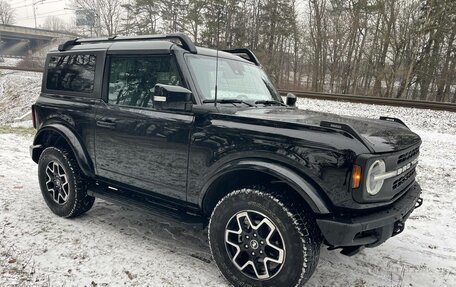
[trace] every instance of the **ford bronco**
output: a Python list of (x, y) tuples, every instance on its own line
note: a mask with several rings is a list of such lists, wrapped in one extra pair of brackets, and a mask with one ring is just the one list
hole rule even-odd
[(40, 188), (46, 204), (57, 216), (74, 217), (87, 212), (97, 198), (142, 208), (157, 215), (207, 227), (210, 249), (215, 262), (226, 279), (235, 286), (302, 286), (310, 278), (318, 263), (320, 247), (323, 243), (331, 249), (340, 248), (343, 254), (354, 255), (363, 247), (375, 247), (403, 231), (406, 218), (422, 203), (420, 186), (415, 181), (421, 139), (400, 120), (392, 117), (382, 117), (378, 120), (335, 115), (296, 108), (296, 97), (290, 93), (284, 100), (268, 78), (255, 55), (248, 48), (221, 51), (198, 47), (184, 34), (167, 35), (78, 39), (66, 42), (47, 54), (41, 94), (32, 108), (33, 122), (37, 132), (31, 147), (31, 157), (37, 163)]

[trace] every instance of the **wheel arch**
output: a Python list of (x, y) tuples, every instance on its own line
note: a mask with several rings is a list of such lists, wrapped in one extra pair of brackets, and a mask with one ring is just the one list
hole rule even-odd
[(85, 149), (76, 133), (70, 128), (62, 124), (56, 123), (52, 123), (41, 128), (35, 136), (31, 150), (32, 159), (37, 163), (42, 152), (46, 148), (51, 146), (58, 147), (69, 148), (81, 169), (86, 176), (94, 176), (94, 165), (88, 154), (87, 150)]
[(223, 168), (204, 185), (200, 200), (200, 205), (204, 214), (209, 215), (219, 200), (232, 191), (234, 187), (239, 187), (241, 180), (243, 185), (257, 185), (262, 182), (271, 182), (280, 184), (284, 184), (290, 189), (286, 192), (291, 192), (293, 197), (304, 202), (314, 213), (322, 214), (326, 214), (330, 213), (328, 201), (324, 197), (316, 186), (308, 180), (291, 169), (277, 163), (266, 162), (259, 160), (254, 159), (250, 160), (241, 160), (235, 164), (231, 163), (229, 168)]

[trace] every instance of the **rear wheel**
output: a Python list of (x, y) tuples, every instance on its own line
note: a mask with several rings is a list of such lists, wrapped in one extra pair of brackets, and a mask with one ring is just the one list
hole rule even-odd
[(74, 157), (67, 151), (53, 147), (48, 147), (41, 154), (38, 164), (38, 173), (41, 192), (46, 203), (54, 214), (64, 217), (74, 217), (82, 214), (88, 211), (93, 205), (95, 198), (87, 195), (87, 182), (82, 173)]
[(313, 218), (303, 205), (298, 205), (287, 200), (278, 194), (255, 188), (256, 189), (242, 189), (234, 191), (221, 199), (213, 211), (209, 225), (208, 233), (212, 255), (220, 270), (227, 280), (235, 286), (302, 286), (312, 275), (318, 262), (321, 237)]

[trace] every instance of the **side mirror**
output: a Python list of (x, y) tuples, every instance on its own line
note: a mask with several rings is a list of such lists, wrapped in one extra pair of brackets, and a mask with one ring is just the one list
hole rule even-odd
[(288, 106), (295, 107), (296, 105), (297, 98), (294, 94), (290, 93), (288, 93), (286, 97), (286, 105)]
[(165, 110), (191, 111), (193, 106), (192, 97), (192, 92), (185, 88), (179, 86), (159, 84), (154, 85), (154, 90), (153, 103), (155, 108)]

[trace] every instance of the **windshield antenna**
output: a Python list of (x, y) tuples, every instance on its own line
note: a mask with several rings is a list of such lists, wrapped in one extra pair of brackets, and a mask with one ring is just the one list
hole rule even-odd
[(216, 60), (215, 87), (214, 105), (216, 108), (217, 104), (218, 86), (218, 71), (219, 53), (219, 44), (220, 32), (219, 34), (220, 28), (221, 11), (221, 7), (219, 7), (217, 15), (217, 32), (216, 51)]

